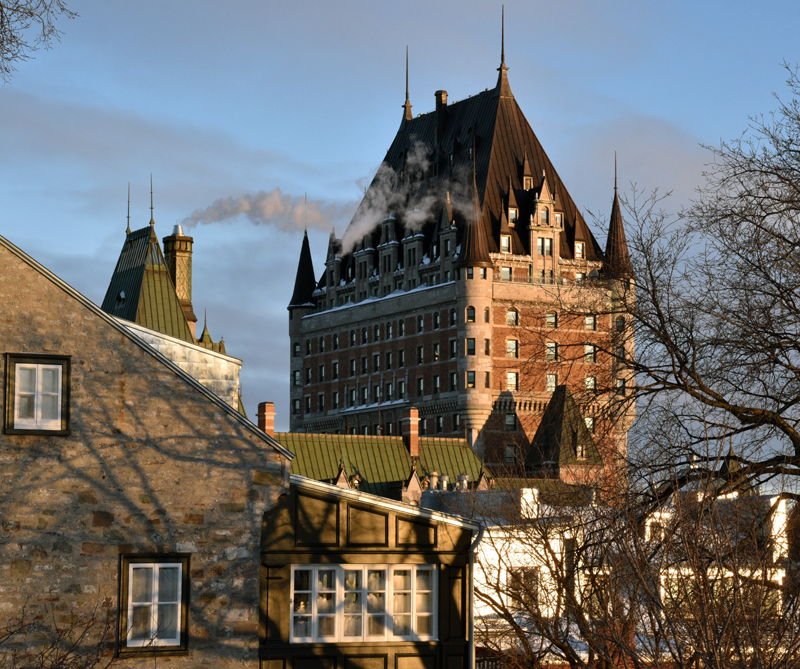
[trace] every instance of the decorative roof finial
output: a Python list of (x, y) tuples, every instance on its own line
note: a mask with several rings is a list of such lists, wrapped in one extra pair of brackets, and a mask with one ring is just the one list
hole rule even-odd
[(411, 111), (412, 106), (410, 102), (409, 89), (409, 66), (408, 47), (407, 45), (406, 54), (406, 95), (405, 102), (403, 106), (404, 110), (404, 120), (408, 121), (412, 119), (413, 115)]
[(151, 216), (150, 225), (154, 227), (153, 204), (153, 183), (152, 172), (151, 174), (151, 208), (150, 206), (151, 212)]
[(127, 225), (126, 234), (130, 234), (131, 230), (130, 229), (130, 181), (128, 184), (128, 189), (127, 212)]
[(504, 5), (501, 5), (501, 66), (499, 67), (506, 69), (504, 54)]
[(508, 81), (507, 74), (508, 68), (505, 62), (504, 33), (504, 6), (502, 6), (501, 31), (501, 64), (497, 69), (499, 73), (497, 86), (500, 96), (505, 97), (513, 97)]
[(615, 184), (614, 188), (616, 194), (617, 191), (617, 153), (615, 150)]

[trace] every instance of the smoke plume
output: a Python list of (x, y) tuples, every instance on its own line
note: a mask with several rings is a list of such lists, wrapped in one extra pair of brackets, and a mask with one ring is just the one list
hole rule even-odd
[(182, 225), (190, 229), (199, 224), (209, 224), (223, 222), (231, 222), (239, 216), (244, 216), (255, 225), (274, 225), (284, 230), (301, 230), (305, 227), (317, 228), (328, 231), (335, 222), (340, 222), (351, 214), (355, 204), (342, 205), (328, 204), (318, 200), (305, 201), (303, 197), (293, 197), (276, 188), (268, 192), (262, 190), (252, 194), (246, 194), (218, 199), (206, 208), (196, 210), (182, 221)]

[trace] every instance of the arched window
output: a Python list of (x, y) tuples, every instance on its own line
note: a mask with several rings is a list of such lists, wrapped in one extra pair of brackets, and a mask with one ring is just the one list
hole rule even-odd
[(466, 322), (473, 323), (475, 322), (475, 308), (471, 306), (468, 306), (466, 312)]

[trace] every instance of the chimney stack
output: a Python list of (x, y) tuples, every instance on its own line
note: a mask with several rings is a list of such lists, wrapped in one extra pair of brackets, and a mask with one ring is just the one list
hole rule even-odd
[(437, 143), (441, 143), (447, 118), (447, 91), (443, 90), (439, 90), (435, 92), (436, 106), (437, 130)]
[(184, 234), (182, 225), (175, 225), (172, 234), (162, 239), (163, 247), (170, 277), (175, 287), (178, 298), (190, 328), (192, 336), (196, 338), (196, 326), (197, 318), (193, 312), (192, 301), (192, 266), (193, 238)]
[(402, 422), (402, 434), (403, 442), (409, 453), (412, 458), (419, 458), (419, 413), (417, 408), (410, 407), (404, 411)]
[(429, 477), (429, 490), (437, 490), (439, 481), (438, 473), (435, 471), (431, 471)]
[(257, 419), (257, 424), (259, 428), (270, 436), (274, 438), (274, 425), (275, 417), (274, 402), (262, 402), (258, 404)]

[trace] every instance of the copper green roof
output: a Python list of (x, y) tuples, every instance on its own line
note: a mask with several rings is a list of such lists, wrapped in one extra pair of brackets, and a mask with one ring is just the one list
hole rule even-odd
[[(334, 481), (337, 477), (342, 462), (348, 477), (357, 474), (361, 479), (359, 490), (393, 499), (399, 483), (405, 484), (411, 474), (412, 460), (400, 436), (373, 436), (297, 433), (275, 433), (275, 439), (295, 456), (290, 473), (321, 481)], [(420, 437), (419, 442), (419, 456), (416, 464), (418, 476), (422, 479), (432, 471), (449, 476), (451, 481), (455, 481), (462, 472), (468, 475), (470, 481), (477, 481), (481, 471), (481, 461), (463, 439), (451, 438), (432, 438)]]
[(108, 314), (134, 322), (142, 326), (191, 343), (195, 343), (169, 274), (168, 268), (153, 226), (147, 227), (128, 233), (101, 308)]

